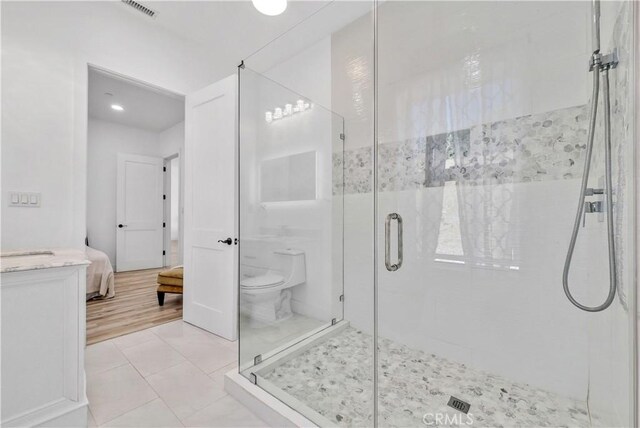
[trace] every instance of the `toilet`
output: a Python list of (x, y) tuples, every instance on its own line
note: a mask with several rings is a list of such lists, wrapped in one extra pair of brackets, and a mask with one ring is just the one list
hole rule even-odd
[(305, 252), (300, 250), (290, 248), (273, 251), (275, 262), (273, 268), (268, 269), (266, 273), (259, 275), (245, 278), (240, 281), (241, 303), (241, 313), (249, 318), (250, 326), (255, 328), (268, 326), (286, 320), (292, 316), (291, 305), (292, 287), (305, 283), (306, 277)]

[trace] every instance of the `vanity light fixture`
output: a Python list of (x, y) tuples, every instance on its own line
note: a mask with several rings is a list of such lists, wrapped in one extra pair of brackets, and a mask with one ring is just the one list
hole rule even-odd
[(265, 112), (265, 121), (268, 123), (272, 123), (273, 121), (292, 116), (298, 113), (303, 112), (309, 109), (314, 105), (304, 100), (301, 99), (296, 101), (295, 105), (290, 103), (285, 104), (284, 108), (276, 107), (273, 112), (269, 111)]
[(287, 0), (252, 0), (254, 7), (260, 12), (266, 15), (270, 16), (274, 16), (282, 14), (286, 10), (287, 6)]
[(116, 104), (112, 104), (111, 107), (113, 110), (118, 111), (124, 111), (124, 108), (120, 105)]

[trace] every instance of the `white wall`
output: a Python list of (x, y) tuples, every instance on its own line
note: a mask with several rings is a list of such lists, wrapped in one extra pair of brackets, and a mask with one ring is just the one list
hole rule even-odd
[(329, 107), (331, 103), (331, 38), (327, 37), (302, 51), (288, 60), (264, 72), (265, 76), (284, 86), (291, 91), (295, 92), (325, 107)]
[(86, 232), (86, 184), (87, 62), (180, 93), (188, 93), (209, 83), (209, 71), (215, 65), (204, 48), (156, 26), (153, 21), (125, 9), (120, 2), (2, 2), (2, 164), (3, 202), (8, 191), (30, 191), (42, 193), (42, 206), (36, 209), (10, 208), (2, 204), (2, 249), (82, 246)]
[(185, 123), (183, 121), (163, 131), (158, 134), (159, 144), (163, 156), (167, 157), (176, 154), (180, 154), (184, 147)]
[[(149, 131), (90, 118), (88, 122), (87, 181), (87, 230), (90, 246), (106, 253), (109, 257), (114, 268), (116, 267), (116, 192), (117, 154), (121, 153), (142, 155), (163, 158), (170, 154), (180, 152), (183, 142), (176, 138), (168, 140), (173, 146), (161, 138), (161, 133)], [(179, 130), (184, 128), (184, 123), (172, 127)]]

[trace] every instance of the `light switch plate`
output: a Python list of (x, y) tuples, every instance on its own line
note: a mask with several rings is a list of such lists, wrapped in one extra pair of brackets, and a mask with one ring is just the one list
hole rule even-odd
[(40, 207), (41, 201), (41, 194), (37, 192), (9, 192), (8, 197), (8, 205), (11, 207), (29, 207), (33, 208)]

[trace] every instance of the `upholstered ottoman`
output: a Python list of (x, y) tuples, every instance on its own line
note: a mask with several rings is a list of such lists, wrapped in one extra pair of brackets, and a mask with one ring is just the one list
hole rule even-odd
[(178, 266), (171, 269), (160, 272), (157, 277), (158, 286), (157, 291), (158, 302), (160, 306), (163, 306), (165, 293), (170, 293), (183, 294), (183, 266)]

